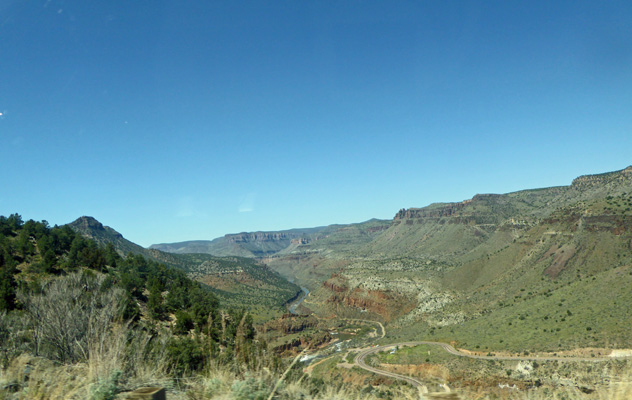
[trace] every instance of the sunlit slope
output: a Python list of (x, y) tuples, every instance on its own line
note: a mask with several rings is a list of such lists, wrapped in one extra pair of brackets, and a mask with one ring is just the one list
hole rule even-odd
[[(603, 174), (579, 177), (569, 186), (522, 191), (499, 195), (494, 194), (476, 195), (472, 199), (457, 203), (447, 203), (435, 204), (422, 208), (403, 209), (394, 217), (392, 226), (377, 237), (362, 250), (363, 253), (384, 257), (395, 256), (426, 257), (435, 259), (448, 260), (458, 263), (498, 251), (540, 224), (561, 208), (602, 200), (609, 196), (618, 196), (632, 191), (632, 166), (624, 170)], [(599, 213), (599, 209), (587, 211)]]
[[(490, 245), (492, 239), (480, 245), (454, 263), (440, 279), (442, 289), (456, 294), (455, 299), (435, 314), (417, 318), (404, 331), (413, 328), (437, 338), (450, 337), (468, 345), (484, 345), (490, 349), (519, 348), (554, 350), (576, 346), (619, 347), (632, 347), (627, 327), (632, 317), (632, 312), (628, 305), (632, 300), (629, 288), (632, 283), (632, 183), (628, 169), (618, 173), (577, 179), (552, 205), (559, 206), (538, 221), (534, 226), (512, 232), (513, 238), (502, 247)], [(441, 327), (437, 322), (451, 319), (455, 322)]]
[(101, 245), (112, 244), (118, 253), (125, 255), (129, 253), (140, 254), (150, 259), (185, 271), (188, 276), (206, 284), (219, 296), (223, 303), (230, 307), (246, 307), (259, 314), (280, 313), (285, 303), (297, 295), (300, 291), (300, 287), (290, 282), (266, 266), (249, 258), (237, 257), (217, 257), (206, 254), (173, 254), (154, 249), (146, 249), (127, 240), (120, 233), (90, 217), (82, 217), (68, 225), (73, 229), (94, 240)]
[(503, 247), (483, 245), (458, 260), (459, 264), (446, 277), (445, 282), (464, 290), (503, 281), (514, 282), (518, 277), (532, 275), (538, 279), (558, 279), (580, 275), (588, 275), (619, 266), (630, 256), (632, 233), (632, 169), (628, 168), (622, 172), (579, 178), (547, 205), (557, 207), (521, 229), (514, 229)]
[(329, 258), (319, 264), (315, 258), (299, 260), (306, 275), (327, 266), (330, 274), (307, 301), (307, 306), (325, 315), (367, 316), (387, 321), (394, 338), (418, 339), (426, 336), (494, 349), (519, 349), (521, 345), (532, 349), (569, 348), (576, 346), (632, 346), (624, 325), (632, 319), (629, 303), (632, 266), (632, 167), (621, 171), (577, 178), (570, 186), (517, 192), (503, 195), (479, 195), (462, 203), (436, 204), (425, 208), (399, 211), (391, 226), (356, 253), (365, 255), (334, 263)]

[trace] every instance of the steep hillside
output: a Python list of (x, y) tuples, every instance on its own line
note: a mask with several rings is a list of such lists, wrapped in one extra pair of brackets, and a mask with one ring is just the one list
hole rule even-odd
[(424, 208), (402, 209), (395, 215), (392, 226), (373, 241), (366, 246), (365, 253), (384, 256), (404, 255), (412, 257), (427, 257), (447, 260), (462, 256), (478, 246), (491, 241), (501, 246), (512, 240), (512, 234), (534, 225), (547, 211), (543, 204), (548, 204), (565, 189), (552, 188), (542, 190), (521, 192), (503, 195), (488, 194), (475, 196), (471, 199), (458, 203), (434, 204)]
[(85, 236), (93, 240), (99, 245), (104, 246), (109, 243), (112, 243), (117, 251), (122, 257), (129, 253), (149, 255), (149, 251), (142, 247), (124, 238), (120, 233), (109, 227), (103, 225), (98, 221), (92, 217), (87, 216), (83, 216), (66, 225)]
[(617, 172), (579, 177), (569, 186), (516, 192), (503, 195), (480, 195), (460, 203), (440, 204), (397, 212), (391, 226), (357, 252), (365, 255), (334, 266), (330, 261), (312, 264), (311, 269), (331, 272), (327, 280), (312, 293), (305, 306), (324, 315), (369, 316), (389, 322), (392, 334), (408, 338), (429, 337), (497, 350), (526, 348), (539, 349), (571, 348), (578, 346), (632, 346), (624, 325), (632, 316), (630, 308), (619, 306), (631, 301), (629, 287), (632, 282), (632, 167)]
[[(262, 387), (272, 387), (285, 368), (284, 362), (273, 355), (253, 323), (253, 316), (244, 309), (227, 307), (205, 286), (188, 278), (183, 271), (151, 261), (140, 255), (119, 256), (111, 245), (101, 246), (65, 225), (50, 227), (47, 222), (23, 221), (17, 213), (8, 217), (0, 216), (0, 399), (93, 399), (136, 398), (132, 390), (143, 388), (141, 397), (146, 399), (147, 386), (168, 388), (170, 398), (198, 397), (198, 395), (185, 396), (183, 389), (173, 390), (170, 382), (188, 380), (211, 371), (242, 371), (246, 377), (231, 376), (228, 385), (240, 386), (240, 379), (248, 389), (256, 371), (265, 371), (271, 377)], [(245, 390), (234, 390), (242, 399)], [(114, 234), (113, 230), (103, 228), (104, 232)]]
[(94, 218), (83, 216), (68, 225), (74, 230), (102, 245), (111, 243), (119, 254), (123, 256), (129, 253), (142, 255), (151, 260), (185, 271), (188, 276), (210, 286), (224, 304), (230, 307), (247, 307), (252, 310), (254, 314), (262, 316), (271, 315), (270, 308), (278, 313), (282, 312), (284, 304), (292, 299), (301, 292), (300, 287), (288, 281), (266, 266), (251, 259), (236, 257), (215, 257), (208, 254), (176, 254), (168, 253), (155, 249), (146, 249), (124, 238), (120, 233), (109, 227), (103, 225)]

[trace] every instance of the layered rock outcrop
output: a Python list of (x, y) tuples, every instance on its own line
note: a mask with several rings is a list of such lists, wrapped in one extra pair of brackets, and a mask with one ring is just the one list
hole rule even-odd
[(318, 321), (315, 317), (290, 314), (284, 314), (281, 318), (267, 323), (263, 327), (264, 332), (273, 331), (282, 332), (283, 334), (287, 334), (300, 332), (308, 328), (315, 327), (318, 325)]
[(250, 233), (246, 233), (232, 234), (225, 235), (225, 237), (229, 243), (238, 243), (261, 242), (270, 242), (285, 241), (289, 241), (299, 236), (299, 234), (294, 235), (290, 233), (280, 232), (254, 232)]
[(586, 188), (591, 186), (600, 185), (628, 180), (632, 180), (632, 165), (622, 170), (607, 173), (590, 175), (584, 175), (577, 178), (572, 181), (571, 187), (578, 189)]
[(77, 230), (83, 234), (90, 237), (98, 236), (100, 234), (107, 234), (114, 238), (124, 238), (121, 234), (114, 230), (108, 227), (107, 229), (98, 221), (94, 218), (89, 216), (83, 216), (72, 222), (73, 228)]
[(442, 224), (449, 223), (476, 225), (490, 225), (499, 224), (507, 219), (520, 216), (520, 212), (516, 208), (512, 201), (507, 195), (497, 194), (477, 194), (471, 199), (456, 203), (436, 204), (422, 208), (401, 209), (395, 216), (393, 221), (395, 225), (402, 222), (409, 224), (423, 223), (427, 221), (437, 222)]

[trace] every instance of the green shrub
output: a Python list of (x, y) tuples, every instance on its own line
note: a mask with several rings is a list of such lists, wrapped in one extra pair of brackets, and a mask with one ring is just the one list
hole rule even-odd
[(176, 323), (174, 327), (174, 333), (179, 334), (187, 334), (190, 330), (194, 328), (194, 324), (193, 319), (189, 313), (185, 311), (180, 310), (175, 312), (176, 319)]
[(270, 389), (268, 385), (260, 380), (251, 377), (241, 381), (235, 381), (232, 387), (233, 398), (237, 400), (263, 400), (267, 399), (270, 393)]
[(119, 391), (118, 386), (119, 380), (122, 374), (121, 370), (115, 370), (110, 377), (106, 379), (98, 381), (93, 388), (91, 399), (96, 400), (111, 400), (115, 399), (118, 392)]
[(188, 337), (182, 338), (174, 338), (167, 344), (167, 352), (172, 369), (177, 375), (181, 376), (187, 373), (201, 370), (204, 368), (206, 359), (204, 350), (202, 344)]

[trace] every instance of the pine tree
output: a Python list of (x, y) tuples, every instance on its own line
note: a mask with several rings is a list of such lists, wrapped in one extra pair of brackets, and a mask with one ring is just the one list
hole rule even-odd
[(155, 279), (151, 283), (149, 290), (149, 294), (147, 304), (148, 310), (151, 318), (156, 320), (160, 320), (164, 319), (165, 315), (165, 310), (163, 304), (162, 292), (162, 288), (159, 281)]
[(14, 276), (17, 272), (17, 271), (12, 260), (7, 261), (3, 260), (4, 265), (0, 264), (0, 311), (9, 311), (16, 308), (16, 292), (17, 284)]

